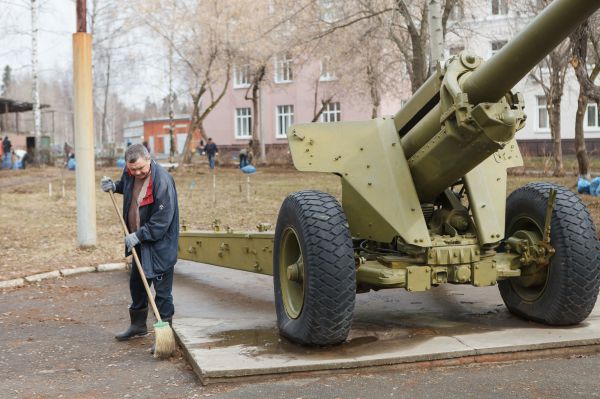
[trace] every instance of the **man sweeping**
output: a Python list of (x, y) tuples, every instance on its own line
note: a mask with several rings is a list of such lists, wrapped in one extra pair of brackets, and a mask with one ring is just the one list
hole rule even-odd
[[(137, 251), (147, 283), (154, 286), (156, 307), (163, 322), (171, 323), (174, 312), (172, 292), (174, 266), (177, 260), (179, 225), (179, 216), (177, 196), (174, 180), (167, 171), (151, 159), (149, 152), (142, 144), (133, 144), (126, 149), (125, 154), (126, 165), (120, 180), (115, 182), (105, 176), (100, 183), (103, 191), (123, 194), (123, 217), (129, 233), (125, 237), (126, 255), (130, 254), (133, 247)], [(147, 334), (148, 297), (147, 292), (137, 267), (132, 267), (130, 277), (130, 291), (132, 302), (129, 308), (131, 322), (129, 328), (115, 336), (116, 340), (123, 341)]]

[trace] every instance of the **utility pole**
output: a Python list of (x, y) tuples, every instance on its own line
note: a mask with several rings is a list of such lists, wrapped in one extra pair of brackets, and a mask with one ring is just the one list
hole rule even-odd
[(96, 245), (96, 213), (94, 147), (93, 120), (92, 73), (92, 35), (86, 32), (86, 0), (76, 0), (77, 20), (77, 31), (73, 36), (73, 76), (74, 98), (74, 126), (76, 165), (77, 226), (78, 242), (81, 247), (91, 247)]

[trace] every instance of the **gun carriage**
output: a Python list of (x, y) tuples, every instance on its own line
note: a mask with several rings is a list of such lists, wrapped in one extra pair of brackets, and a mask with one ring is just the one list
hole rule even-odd
[(555, 0), (520, 33), (487, 62), (465, 51), (442, 64), (395, 116), (357, 122), (295, 124), (286, 131), (295, 168), (301, 171), (334, 173), (341, 178), (342, 204), (330, 195), (310, 189), (289, 195), (282, 204), (274, 232), (245, 233), (182, 231), (180, 238), (179, 258), (273, 275), (277, 319), (281, 335), (305, 345), (334, 345), (346, 340), (351, 326), (356, 293), (388, 288), (404, 288), (409, 291), (423, 291), (442, 284), (469, 284), (479, 287), (497, 285), (508, 309), (520, 317), (549, 325), (573, 325), (587, 318), (595, 304), (600, 284), (599, 246), (592, 218), (582, 201), (567, 188), (547, 183), (532, 183), (516, 190), (506, 199), (507, 169), (524, 164), (514, 137), (526, 120), (522, 95), (510, 90), (580, 23), (600, 8), (600, 1)]

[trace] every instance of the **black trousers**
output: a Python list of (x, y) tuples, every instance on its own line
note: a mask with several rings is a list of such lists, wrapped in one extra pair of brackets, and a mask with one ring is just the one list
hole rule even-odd
[[(172, 292), (174, 268), (171, 268), (170, 270), (157, 277), (147, 280), (149, 286), (154, 286), (155, 294), (155, 302), (162, 320), (172, 317), (174, 313), (174, 308)], [(132, 300), (130, 307), (133, 310), (139, 310), (148, 307), (148, 297), (139, 273), (134, 261), (131, 268), (130, 281), (130, 292)]]

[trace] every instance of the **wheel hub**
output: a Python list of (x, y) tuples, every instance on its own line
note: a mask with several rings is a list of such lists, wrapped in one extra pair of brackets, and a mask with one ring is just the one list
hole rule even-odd
[(292, 264), (287, 266), (287, 279), (294, 282), (302, 283), (304, 278), (304, 266), (303, 261), (301, 256), (296, 262)]
[(286, 312), (290, 318), (296, 319), (300, 316), (304, 303), (304, 264), (300, 241), (296, 232), (293, 228), (289, 227), (283, 232), (281, 241), (279, 267), (280, 282), (282, 299)]

